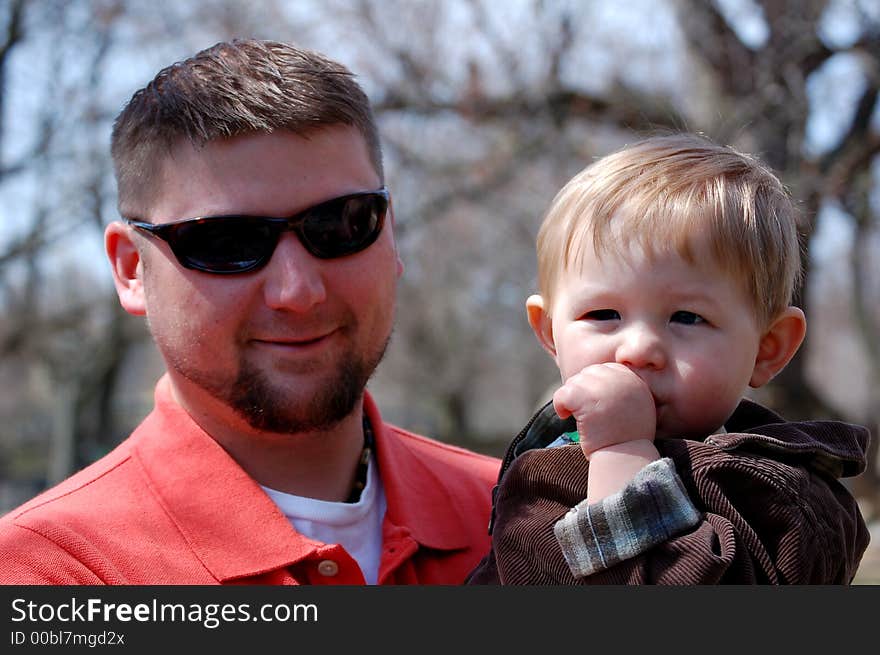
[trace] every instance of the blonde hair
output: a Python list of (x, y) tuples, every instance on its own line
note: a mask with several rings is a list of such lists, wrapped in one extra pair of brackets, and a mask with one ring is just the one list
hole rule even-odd
[(600, 159), (580, 172), (559, 191), (545, 215), (537, 240), (539, 288), (549, 311), (555, 286), (562, 271), (577, 265), (590, 246), (598, 256), (617, 253), (632, 243), (642, 246), (648, 254), (673, 250), (690, 263), (696, 263), (695, 239), (704, 237), (716, 265), (739, 281), (754, 302), (757, 318), (765, 325), (790, 305), (801, 274), (801, 258), (798, 234), (798, 212), (788, 191), (770, 169), (753, 157), (693, 134), (676, 134), (645, 139)]

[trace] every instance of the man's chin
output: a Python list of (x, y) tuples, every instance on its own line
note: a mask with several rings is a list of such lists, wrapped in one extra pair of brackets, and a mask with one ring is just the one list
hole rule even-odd
[(243, 366), (229, 393), (228, 403), (252, 428), (262, 431), (280, 433), (291, 433), (328, 430), (352, 413), (361, 401), (367, 381), (375, 366), (356, 358), (349, 358), (337, 367), (329, 367), (325, 362), (322, 368), (325, 374), (319, 376), (314, 372), (291, 371), (283, 372), (276, 369), (268, 373), (248, 366)]

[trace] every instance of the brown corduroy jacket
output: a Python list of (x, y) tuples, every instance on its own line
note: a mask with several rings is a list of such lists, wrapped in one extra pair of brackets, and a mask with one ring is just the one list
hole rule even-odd
[(833, 421), (788, 422), (759, 404), (744, 400), (725, 426), (727, 434), (713, 435), (705, 440), (665, 439), (654, 442), (662, 456), (671, 458), (689, 496), (703, 517), (696, 527), (625, 561), (583, 578), (575, 578), (566, 563), (552, 527), (571, 508), (585, 499), (589, 465), (578, 447), (540, 448), (569, 426), (551, 418), (552, 406), (546, 406), (509, 447), (493, 497), (492, 549), (467, 579), (474, 584), (850, 584), (869, 541), (869, 534), (855, 500), (839, 479), (863, 472), (869, 433), (864, 427)]

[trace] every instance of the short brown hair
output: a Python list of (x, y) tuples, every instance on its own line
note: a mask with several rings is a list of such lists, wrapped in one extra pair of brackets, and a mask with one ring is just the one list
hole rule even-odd
[(764, 325), (790, 305), (802, 271), (797, 209), (788, 191), (773, 172), (756, 158), (692, 133), (649, 137), (596, 161), (571, 179), (554, 198), (541, 226), (537, 243), (539, 286), (549, 310), (560, 273), (576, 263), (590, 245), (598, 255), (618, 250), (635, 241), (649, 253), (671, 248), (693, 264), (694, 235), (705, 234), (714, 262), (741, 282), (754, 303), (757, 317)]
[(342, 124), (354, 126), (364, 137), (372, 163), (379, 177), (383, 178), (381, 146), (369, 100), (348, 69), (318, 53), (288, 44), (271, 41), (235, 40), (219, 43), (160, 71), (148, 85), (135, 93), (116, 119), (112, 133), (111, 150), (118, 187), (120, 211), (145, 211), (156, 188), (157, 178), (163, 158), (183, 140), (199, 146), (213, 140), (253, 133), (267, 133), (280, 128), (298, 134), (307, 134), (324, 126)]

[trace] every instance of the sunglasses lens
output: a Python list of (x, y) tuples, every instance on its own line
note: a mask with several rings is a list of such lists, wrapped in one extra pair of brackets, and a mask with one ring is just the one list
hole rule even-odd
[(269, 261), (283, 231), (294, 230), (306, 249), (314, 256), (326, 259), (342, 257), (364, 250), (376, 240), (381, 231), (388, 205), (388, 195), (383, 191), (361, 193), (334, 199), (313, 207), (290, 219), (253, 216), (223, 216), (189, 219), (175, 223), (153, 226), (129, 219), (136, 227), (146, 230), (167, 241), (178, 260), (185, 267), (211, 273), (242, 273), (258, 269)]
[(374, 242), (380, 233), (387, 208), (387, 198), (379, 194), (362, 194), (333, 200), (322, 204), (312, 209), (305, 218), (301, 230), (304, 244), (313, 255), (322, 258), (334, 258), (353, 254), (366, 248)]
[(218, 220), (195, 221), (181, 225), (177, 232), (173, 249), (178, 257), (189, 267), (205, 271), (219, 273), (232, 273), (245, 271), (256, 267), (268, 260), (272, 253), (277, 242), (277, 234), (271, 225), (263, 221), (244, 218), (229, 217)]

